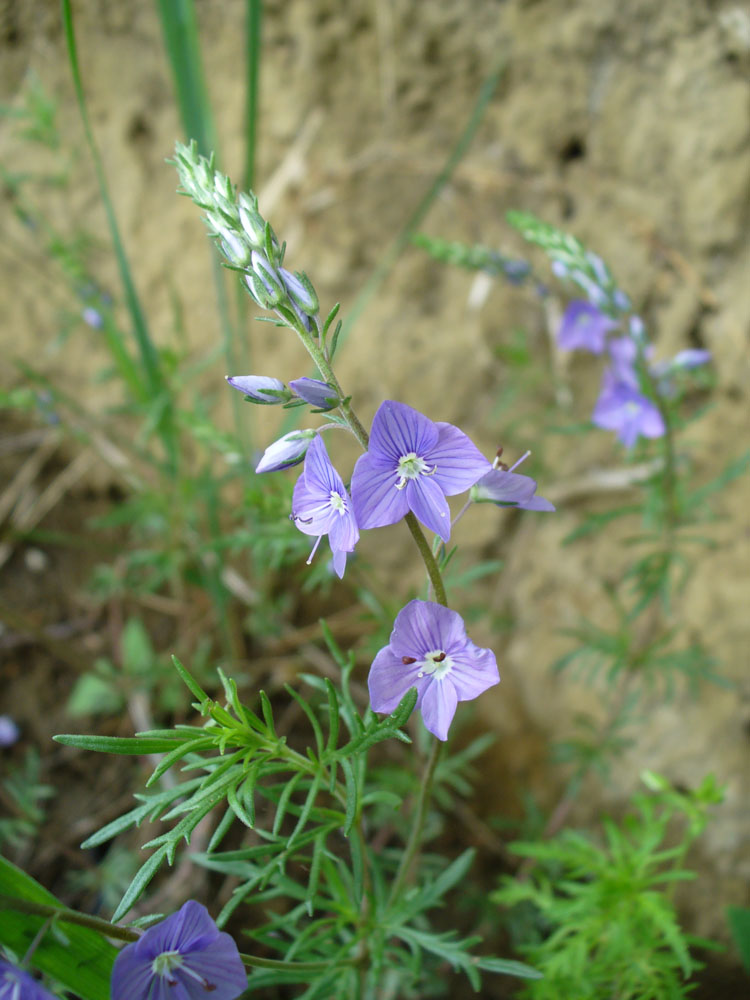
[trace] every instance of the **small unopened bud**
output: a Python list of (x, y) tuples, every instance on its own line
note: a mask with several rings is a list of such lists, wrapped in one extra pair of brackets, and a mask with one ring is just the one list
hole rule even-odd
[(267, 405), (273, 405), (285, 402), (290, 395), (283, 382), (272, 377), (248, 375), (246, 376), (225, 376), (226, 380), (231, 387), (245, 394), (246, 398), (255, 403)]
[(270, 445), (265, 451), (255, 470), (258, 473), (277, 471), (292, 467), (302, 461), (312, 440), (316, 436), (316, 431), (311, 429), (292, 431)]
[(310, 316), (316, 315), (319, 310), (319, 300), (312, 284), (304, 273), (297, 273), (293, 274), (283, 268), (279, 268), (279, 274), (289, 296), (302, 312)]
[(251, 257), (251, 248), (241, 239), (234, 233), (227, 229), (222, 229), (220, 233), (220, 242), (223, 253), (231, 263), (241, 268), (248, 263)]
[(290, 381), (289, 386), (296, 395), (312, 406), (320, 410), (325, 411), (335, 408), (339, 404), (339, 399), (335, 390), (326, 382), (306, 377)]
[(278, 273), (262, 253), (253, 249), (251, 257), (251, 265), (255, 274), (261, 281), (266, 291), (268, 299), (272, 302), (272, 308), (278, 305), (287, 297), (285, 289)]
[(239, 217), (241, 225), (254, 249), (262, 249), (265, 245), (265, 229), (266, 223), (257, 210), (257, 202), (244, 192), (239, 195)]

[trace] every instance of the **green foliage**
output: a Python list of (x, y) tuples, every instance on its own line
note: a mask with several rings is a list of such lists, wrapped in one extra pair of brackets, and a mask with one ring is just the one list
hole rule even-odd
[[(583, 1000), (662, 1000), (687, 996), (691, 989), (688, 980), (703, 965), (691, 955), (691, 947), (711, 947), (711, 943), (685, 934), (679, 926), (673, 895), (675, 884), (695, 876), (683, 866), (688, 846), (703, 831), (711, 807), (722, 800), (721, 791), (710, 776), (693, 792), (678, 792), (659, 776), (648, 773), (643, 777), (652, 794), (634, 796), (634, 810), (619, 824), (605, 818), (602, 838), (597, 841), (570, 828), (545, 841), (513, 843), (510, 849), (534, 863), (527, 877), (506, 877), (493, 899), (503, 907), (512, 907), (509, 920), (522, 913), (527, 925), (533, 913), (537, 940), (519, 942), (519, 950), (545, 977), (525, 987), (521, 994), (531, 1000), (558, 1000), (561, 996)], [(679, 837), (675, 829), (678, 818), (683, 826)]]
[[(23, 911), (23, 903), (40, 904), (64, 912), (65, 908), (56, 898), (33, 879), (5, 859), (0, 858), (0, 944), (20, 958), (27, 953), (33, 941), (37, 941), (33, 954), (33, 966), (56, 980), (82, 1000), (110, 1000), (110, 974), (117, 951), (99, 932), (58, 919), (50, 924), (49, 917), (36, 913)], [(39, 936), (46, 924), (48, 928), (40, 940)]]
[(21, 765), (10, 765), (2, 782), (4, 809), (10, 814), (0, 818), (0, 849), (19, 851), (22, 847), (35, 839), (38, 829), (45, 820), (46, 812), (44, 802), (56, 794), (54, 788), (40, 781), (41, 765), (38, 751), (34, 747), (27, 749)]
[(732, 934), (746, 971), (750, 974), (750, 909), (732, 906), (727, 908), (727, 918)]

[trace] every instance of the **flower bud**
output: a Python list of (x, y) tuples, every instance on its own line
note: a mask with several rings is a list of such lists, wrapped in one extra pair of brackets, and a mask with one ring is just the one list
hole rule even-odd
[(274, 308), (287, 298), (286, 290), (277, 271), (269, 262), (264, 255), (256, 250), (252, 250), (251, 265), (255, 274), (264, 286), (268, 300), (273, 304), (270, 308)]
[(239, 217), (241, 225), (254, 249), (262, 249), (265, 245), (265, 222), (257, 210), (257, 201), (242, 191), (239, 197)]
[(301, 462), (305, 456), (310, 443), (317, 433), (314, 429), (292, 431), (273, 443), (265, 450), (264, 454), (255, 469), (255, 473), (260, 473), (278, 471), (289, 468)]
[(281, 267), (278, 271), (289, 296), (302, 312), (310, 316), (316, 315), (319, 310), (319, 303), (317, 295), (310, 281), (304, 273), (297, 273), (293, 274)]
[(290, 381), (289, 386), (296, 395), (312, 406), (322, 411), (326, 411), (334, 408), (339, 404), (339, 399), (335, 390), (326, 382), (306, 377)]
[(248, 263), (251, 257), (251, 248), (240, 238), (230, 230), (225, 228), (220, 231), (219, 235), (221, 248), (229, 262), (241, 268)]
[(273, 405), (283, 403), (289, 398), (289, 394), (281, 380), (272, 377), (247, 375), (245, 376), (225, 376), (226, 380), (230, 386), (245, 394), (247, 399), (258, 404)]

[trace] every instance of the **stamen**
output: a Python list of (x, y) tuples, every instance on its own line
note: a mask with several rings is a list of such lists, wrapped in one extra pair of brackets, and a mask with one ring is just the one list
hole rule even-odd
[(531, 451), (527, 450), (510, 468), (508, 471), (512, 471), (520, 465), (527, 458), (531, 455)]
[(446, 652), (442, 651), (437, 655), (432, 657), (432, 658), (436, 663), (444, 661), (446, 657)]
[(403, 656), (402, 659), (402, 663), (405, 665), (410, 665), (416, 662), (416, 658), (408, 656)]

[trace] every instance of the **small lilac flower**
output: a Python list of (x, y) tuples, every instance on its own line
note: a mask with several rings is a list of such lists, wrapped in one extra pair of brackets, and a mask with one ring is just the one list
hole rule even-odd
[(654, 364), (651, 369), (653, 374), (658, 377), (681, 369), (685, 370), (700, 366), (707, 363), (711, 360), (711, 354), (708, 350), (692, 349), (687, 349), (679, 352), (671, 359)]
[(635, 367), (638, 356), (638, 345), (629, 337), (611, 338), (607, 344), (607, 349), (611, 362), (611, 371), (615, 381), (625, 384), (634, 389), (639, 389), (639, 378)]
[(612, 294), (612, 301), (616, 309), (622, 312), (628, 312), (630, 309), (632, 304), (628, 295), (622, 290), (618, 288), (615, 288)]
[(18, 726), (11, 716), (7, 715), (0, 715), (0, 748), (6, 748), (14, 745), (18, 740), (20, 736), (20, 731)]
[(323, 381), (306, 377), (293, 380), (288, 385), (298, 397), (319, 410), (325, 411), (335, 408), (339, 402), (338, 394), (329, 384)]
[(557, 337), (558, 347), (562, 350), (584, 349), (598, 355), (604, 350), (607, 334), (617, 328), (618, 324), (594, 305), (583, 300), (574, 300), (568, 306), (563, 316)]
[(103, 327), (104, 323), (103, 317), (99, 311), (93, 307), (87, 306), (82, 311), (81, 316), (85, 323), (91, 328), (97, 330), (101, 329)]
[(393, 401), (384, 401), (374, 416), (368, 452), (357, 460), (351, 482), (354, 510), (360, 529), (373, 528), (396, 523), (411, 510), (420, 521), (446, 541), (450, 535), (450, 510), (446, 497), (458, 494), (470, 488), (489, 470), (490, 464), (466, 435), (451, 424), (432, 421), (407, 405)]
[(255, 469), (256, 474), (283, 470), (298, 464), (303, 460), (311, 441), (316, 435), (316, 431), (312, 429), (296, 430), (288, 433), (270, 445), (266, 449), (260, 461)]
[(0, 958), (0, 1000), (57, 1000), (54, 996), (39, 984), (31, 975)]
[(591, 419), (594, 424), (605, 429), (616, 431), (619, 438), (626, 447), (632, 447), (639, 436), (651, 438), (661, 437), (665, 432), (664, 420), (658, 408), (653, 401), (639, 392), (637, 388), (618, 380), (608, 369), (604, 374), (602, 391), (595, 406)]
[(231, 387), (239, 391), (256, 403), (271, 405), (283, 403), (288, 396), (283, 382), (273, 377), (248, 375), (246, 376), (225, 376), (226, 380)]
[(378, 652), (371, 666), (368, 681), (371, 704), (374, 712), (387, 713), (394, 711), (403, 696), (414, 686), (418, 692), (417, 707), (421, 712), (425, 727), (440, 740), (445, 741), (459, 701), (472, 700), (500, 681), (495, 655), (491, 650), (478, 647), (467, 637), (463, 620), (458, 613), (433, 602), (412, 599), (397, 615), (389, 644)]
[(111, 975), (111, 1000), (195, 1000), (204, 1000), (209, 996), (214, 1000), (233, 1000), (247, 989), (247, 976), (236, 945), (229, 935), (220, 931), (204, 906), (194, 901), (187, 901), (179, 911), (146, 931), (139, 940), (124, 947), (116, 957)]
[(340, 476), (331, 463), (321, 436), (317, 436), (308, 448), (303, 473), (294, 487), (291, 516), (297, 527), (305, 534), (319, 536), (307, 561), (310, 563), (323, 535), (328, 535), (334, 569), (339, 578), (343, 577), (346, 564), (347, 553), (352, 552), (359, 538), (359, 533), (350, 498)]
[(491, 502), (501, 506), (511, 506), (521, 509), (554, 513), (555, 509), (551, 502), (542, 497), (535, 496), (538, 483), (530, 477), (499, 468), (493, 468), (471, 488), (470, 495), (473, 502)]

